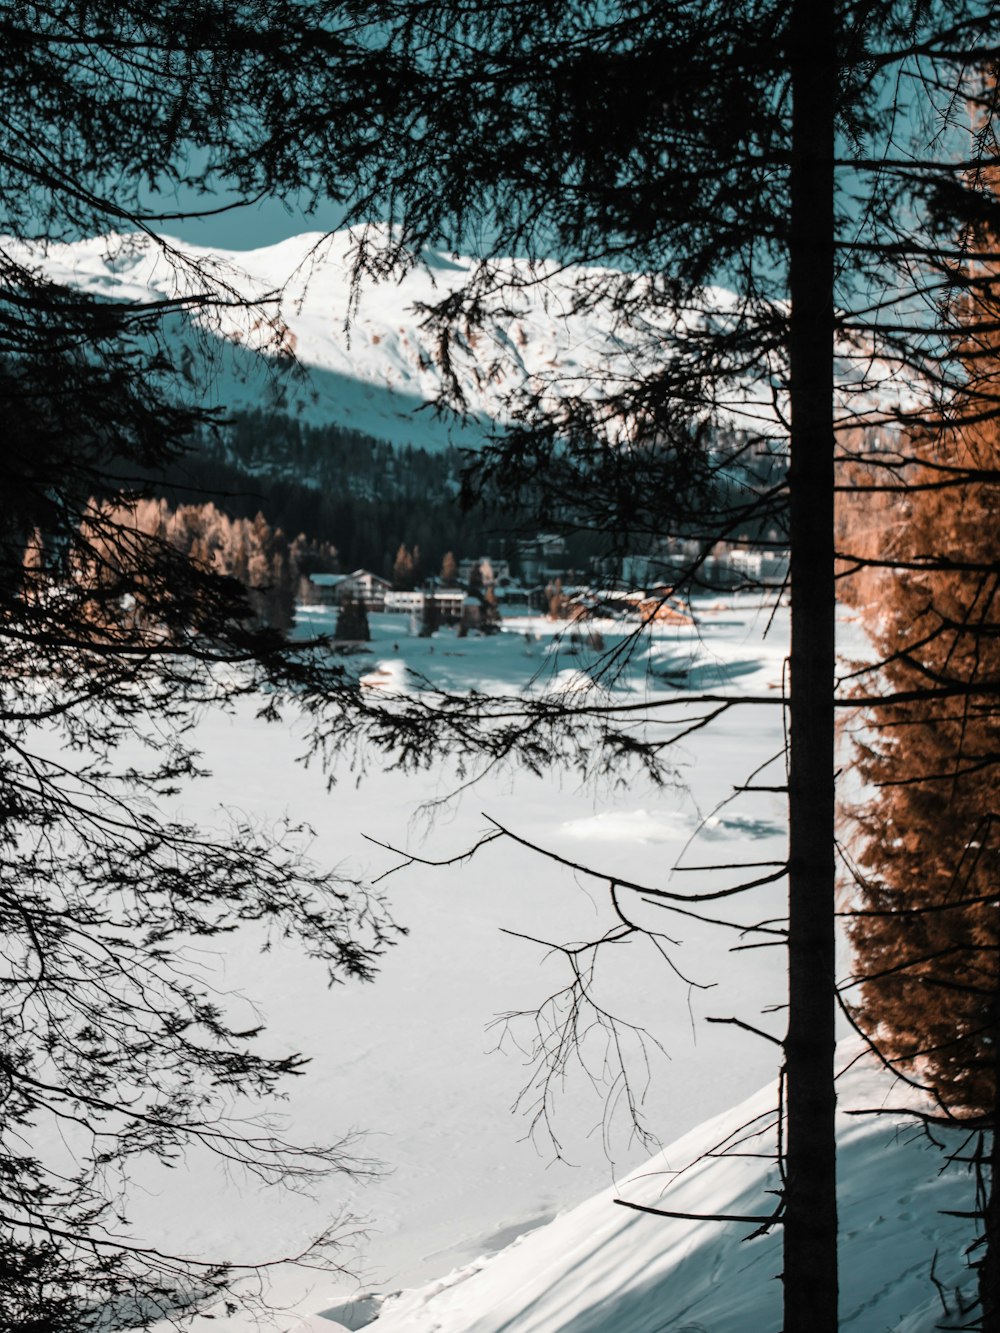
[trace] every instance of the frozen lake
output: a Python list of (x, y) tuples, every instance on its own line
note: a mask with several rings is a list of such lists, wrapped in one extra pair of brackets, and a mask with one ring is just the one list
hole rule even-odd
[[(332, 1177), (312, 1199), (263, 1191), (192, 1160), (188, 1169), (145, 1176), (130, 1215), (150, 1236), (164, 1224), (172, 1243), (194, 1251), (254, 1258), (292, 1252), (331, 1217), (347, 1211), (366, 1220), (368, 1236), (343, 1256), (366, 1290), (385, 1292), (421, 1283), (502, 1245), (619, 1178), (650, 1153), (632, 1132), (620, 1084), (608, 1087), (601, 1033), (593, 1033), (555, 1091), (551, 1137), (532, 1121), (533, 1097), (516, 1104), (530, 1073), (531, 1019), (498, 1026), (497, 1015), (534, 1010), (569, 981), (566, 957), (505, 931), (557, 944), (590, 939), (612, 924), (607, 876), (680, 891), (723, 886), (742, 872), (685, 871), (678, 868), (784, 857), (784, 799), (777, 794), (733, 792), (755, 768), (782, 751), (781, 706), (739, 707), (677, 748), (678, 783), (666, 789), (635, 781), (622, 789), (582, 789), (573, 775), (494, 772), (427, 816), (424, 806), (454, 790), (454, 775), (440, 766), (419, 777), (373, 772), (358, 786), (346, 771), (329, 793), (322, 775), (295, 762), (304, 746), (298, 723), (268, 727), (247, 705), (232, 716), (208, 715), (197, 735), (212, 777), (191, 785), (180, 803), (186, 813), (209, 823), (220, 805), (268, 819), (287, 814), (314, 827), (313, 859), (374, 878), (400, 861), (364, 836), (440, 861), (470, 847), (494, 819), (529, 841), (604, 872), (604, 881), (574, 872), (504, 839), (485, 847), (469, 862), (444, 868), (413, 864), (382, 881), (396, 918), (411, 933), (388, 954), (375, 984), (327, 987), (321, 970), (278, 941), (263, 959), (250, 932), (200, 959), (217, 986), (252, 999), (266, 1019), (269, 1048), (303, 1051), (312, 1061), (279, 1108), (288, 1137), (305, 1143), (363, 1131), (361, 1149), (389, 1168), (383, 1178), (359, 1183)], [(775, 1047), (705, 1018), (740, 1014), (781, 1034), (783, 1015), (759, 1016), (784, 1000), (784, 958), (779, 948), (730, 951), (739, 935), (645, 909), (670, 939), (662, 955), (643, 938), (602, 953), (595, 975), (596, 993), (607, 1010), (648, 1030), (648, 1074), (635, 1041), (627, 1055), (649, 1130), (664, 1144), (756, 1091), (775, 1073)], [(636, 698), (661, 698), (678, 687), (779, 697), (787, 640), (787, 615), (746, 596), (703, 608), (699, 625), (658, 625), (623, 688)], [(554, 622), (506, 619), (502, 635), (461, 639), (446, 630), (429, 640), (411, 636), (404, 617), (371, 615), (373, 639), (363, 669), (403, 683), (411, 668), (444, 688), (513, 692), (587, 667), (587, 658), (553, 646)], [(316, 1315), (360, 1289), (347, 1279), (282, 1267), (271, 1272), (271, 1296), (291, 1312)], [(766, 885), (725, 910), (733, 920), (752, 922), (782, 914), (784, 886)], [(300, 616), (301, 632), (331, 629), (332, 611), (312, 607)], [(760, 781), (782, 782), (780, 762)], [(602, 625), (606, 645), (620, 629)]]

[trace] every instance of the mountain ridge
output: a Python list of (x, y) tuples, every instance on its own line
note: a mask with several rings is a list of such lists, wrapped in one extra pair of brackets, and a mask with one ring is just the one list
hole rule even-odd
[(254, 250), (215, 250), (166, 237), (158, 241), (141, 234), (112, 234), (80, 241), (35, 245), (7, 237), (0, 242), (12, 258), (50, 281), (113, 301), (195, 300), (211, 284), (223, 298), (257, 303), (248, 310), (223, 305), (171, 319), (169, 338), (186, 373), (195, 360), (190, 329), (216, 334), (214, 375), (207, 388), (218, 405), (237, 410), (269, 405), (312, 422), (331, 422), (394, 443), (441, 449), (445, 444), (475, 445), (503, 418), (505, 394), (513, 385), (548, 381), (555, 374), (605, 373), (621, 349), (598, 312), (584, 315), (571, 309), (571, 287), (577, 271), (550, 271), (540, 286), (523, 260), (493, 261), (520, 281), (519, 313), (511, 313), (509, 296), (481, 332), (468, 332), (464, 354), (450, 362), (466, 404), (465, 419), (426, 410), (442, 396), (446, 375), (434, 337), (422, 323), (421, 309), (450, 294), (472, 274), (474, 260), (430, 251), (401, 279), (355, 286), (352, 265), (360, 231), (351, 229), (329, 235), (309, 233)]

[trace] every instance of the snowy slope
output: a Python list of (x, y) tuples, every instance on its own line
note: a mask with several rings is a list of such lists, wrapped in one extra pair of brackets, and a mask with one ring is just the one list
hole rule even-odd
[[(613, 1192), (606, 1190), (492, 1257), (457, 1270), (440, 1280), (369, 1305), (372, 1333), (739, 1333), (776, 1331), (780, 1326), (780, 1229), (752, 1239), (753, 1225), (659, 1217), (615, 1206)], [(973, 1181), (958, 1167), (941, 1174), (944, 1155), (904, 1118), (839, 1115), (840, 1220), (843, 1239), (841, 1327), (854, 1333), (930, 1333), (941, 1326), (942, 1300), (931, 1279), (931, 1265), (955, 1314), (957, 1287), (969, 1298), (975, 1286), (962, 1253), (970, 1239), (970, 1223), (941, 1213), (973, 1207)], [(726, 1114), (707, 1121), (620, 1183), (617, 1197), (681, 1213), (769, 1214), (776, 1180), (772, 1162), (757, 1156), (711, 1156), (724, 1146), (740, 1155), (772, 1152), (775, 1092), (773, 1085)], [(838, 1082), (841, 1108), (905, 1105), (905, 1097), (867, 1056), (852, 1064), (856, 1050), (845, 1042), (837, 1052), (846, 1071)], [(357, 1327), (364, 1304), (328, 1312), (326, 1317)]]
[[(494, 260), (499, 272), (525, 284), (503, 298), (512, 311), (497, 312), (479, 333), (469, 335), (453, 364), (473, 421), (462, 427), (417, 410), (437, 398), (444, 383), (439, 353), (416, 307), (438, 301), (467, 281), (473, 268), (470, 259), (431, 251), (403, 280), (364, 285), (355, 305), (351, 287), (351, 261), (359, 232), (347, 230), (328, 236), (313, 232), (251, 252), (209, 250), (171, 239), (162, 248), (140, 235), (115, 235), (38, 248), (7, 237), (0, 242), (12, 258), (35, 267), (53, 281), (109, 298), (141, 301), (192, 296), (213, 281), (235, 294), (264, 303), (256, 311), (222, 310), (197, 317), (221, 358), (212, 385), (198, 389), (229, 408), (273, 404), (311, 420), (338, 423), (391, 441), (439, 448), (448, 438), (474, 445), (489, 422), (503, 417), (503, 400), (515, 385), (545, 385), (555, 394), (585, 382), (587, 395), (598, 399), (606, 390), (662, 357), (662, 331), (669, 321), (667, 314), (651, 317), (646, 328), (625, 346), (606, 300), (582, 315), (573, 308), (572, 291), (580, 280), (600, 282), (602, 270), (546, 267), (531, 280), (523, 261)], [(191, 329), (178, 317), (171, 336), (190, 345)], [(293, 352), (297, 367), (280, 361), (280, 351)], [(192, 368), (204, 359), (194, 355), (185, 358)], [(720, 309), (732, 298), (718, 292)]]
[[(599, 402), (616, 390), (661, 368), (669, 336), (704, 323), (704, 312), (675, 313), (655, 276), (632, 274), (637, 291), (654, 294), (640, 317), (624, 322), (604, 286), (623, 275), (612, 270), (499, 258), (489, 261), (503, 288), (501, 297), (483, 302), (489, 312), (476, 331), (464, 330), (452, 344), (450, 370), (460, 387), (469, 415), (463, 423), (421, 409), (438, 400), (445, 382), (440, 352), (418, 308), (439, 302), (469, 281), (475, 266), (469, 257), (428, 250), (406, 277), (352, 286), (352, 267), (362, 228), (307, 233), (264, 248), (245, 251), (210, 249), (165, 237), (158, 244), (145, 235), (117, 234), (43, 247), (0, 236), (4, 252), (54, 281), (112, 299), (139, 301), (188, 299), (212, 289), (237, 305), (173, 319), (170, 334), (179, 361), (190, 371), (198, 396), (228, 408), (275, 407), (314, 422), (340, 424), (391, 442), (439, 449), (448, 441), (474, 447), (493, 423), (505, 420), (510, 394), (523, 388), (541, 393), (550, 401), (571, 393)], [(839, 392), (852, 413), (890, 414), (917, 401), (912, 373), (881, 360), (876, 351), (843, 345), (838, 363)], [(774, 394), (782, 372), (776, 363), (767, 373), (715, 384), (715, 408), (736, 426), (782, 430)], [(712, 318), (721, 326), (738, 311), (734, 294), (716, 287), (706, 294)], [(631, 435), (630, 422), (615, 418), (612, 434)], [(580, 311), (580, 292), (594, 290), (601, 294)], [(366, 236), (377, 247), (381, 229), (372, 226)], [(213, 370), (207, 378), (203, 369), (210, 348)], [(238, 301), (249, 298), (260, 305), (240, 310)], [(190, 319), (208, 337), (197, 341)]]

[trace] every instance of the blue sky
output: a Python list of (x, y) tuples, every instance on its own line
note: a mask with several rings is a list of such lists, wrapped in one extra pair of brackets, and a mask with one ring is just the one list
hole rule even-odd
[[(241, 250), (266, 246), (308, 231), (334, 231), (343, 223), (343, 206), (327, 201), (321, 202), (312, 213), (306, 213), (306, 200), (302, 197), (284, 203), (272, 197), (255, 204), (244, 205), (214, 216), (167, 221), (154, 225), (156, 229), (194, 244), (224, 249)], [(182, 192), (176, 195), (154, 195), (145, 200), (150, 210), (167, 212), (220, 207), (236, 197), (221, 194), (214, 198)]]

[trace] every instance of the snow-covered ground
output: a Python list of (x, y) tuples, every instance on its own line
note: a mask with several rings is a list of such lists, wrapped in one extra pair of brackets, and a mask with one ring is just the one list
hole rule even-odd
[[(746, 1228), (660, 1219), (615, 1207), (615, 1194), (686, 1211), (766, 1211), (767, 1163), (760, 1158), (713, 1159), (677, 1172), (773, 1103), (774, 1047), (707, 1018), (741, 1015), (781, 1033), (785, 962), (777, 949), (732, 950), (742, 937), (689, 920), (663, 919), (665, 957), (642, 938), (601, 955), (594, 982), (606, 1011), (647, 1029), (645, 1044), (626, 1036), (626, 1063), (646, 1126), (668, 1150), (649, 1164), (650, 1147), (637, 1139), (599, 1029), (553, 1085), (552, 1123), (533, 1123), (532, 1014), (567, 983), (566, 958), (546, 947), (594, 938), (609, 925), (608, 878), (690, 889), (719, 886), (712, 864), (784, 857), (784, 810), (779, 796), (737, 790), (753, 771), (782, 752), (782, 709), (739, 708), (677, 748), (674, 785), (582, 790), (574, 777), (497, 771), (465, 790), (445, 765), (416, 778), (373, 770), (358, 786), (346, 772), (330, 793), (321, 774), (295, 764), (304, 742), (296, 724), (265, 726), (249, 702), (230, 715), (208, 714), (197, 735), (213, 777), (189, 785), (179, 800), (187, 815), (209, 822), (228, 807), (268, 820), (287, 814), (314, 826), (314, 859), (377, 877), (401, 861), (368, 838), (442, 861), (471, 846), (495, 819), (527, 840), (604, 873), (592, 878), (503, 840), (447, 868), (416, 863), (382, 881), (408, 937), (388, 955), (376, 984), (333, 988), (286, 943), (273, 940), (263, 961), (252, 931), (186, 960), (266, 1020), (271, 1050), (306, 1052), (313, 1062), (279, 1107), (289, 1139), (328, 1142), (353, 1129), (389, 1172), (372, 1182), (330, 1178), (312, 1199), (265, 1192), (194, 1157), (177, 1170), (145, 1172), (128, 1211), (140, 1236), (202, 1256), (262, 1259), (294, 1252), (336, 1215), (367, 1218), (368, 1236), (343, 1254), (358, 1279), (279, 1265), (265, 1279), (286, 1328), (358, 1327), (377, 1316), (376, 1333), (652, 1332), (719, 1333), (778, 1328), (777, 1237), (740, 1242)], [(214, 396), (230, 408), (270, 402), (311, 420), (333, 421), (400, 444), (474, 443), (513, 385), (584, 375), (598, 396), (635, 352), (616, 341), (601, 310), (582, 317), (568, 307), (571, 272), (526, 292), (523, 309), (488, 326), (458, 367), (474, 418), (464, 431), (412, 410), (438, 394), (442, 369), (414, 306), (444, 295), (469, 273), (468, 260), (436, 254), (403, 282), (365, 289), (348, 331), (351, 235), (345, 233), (232, 254), (177, 243), (173, 257), (138, 237), (107, 237), (33, 251), (7, 247), (50, 277), (107, 298), (147, 301), (198, 290), (202, 264), (241, 294), (284, 293), (262, 321), (222, 314)], [(863, 1333), (930, 1333), (961, 1276), (969, 1223), (940, 1217), (940, 1208), (969, 1208), (968, 1180), (936, 1176), (938, 1160), (914, 1133), (876, 1118), (843, 1122), (844, 1327)], [(416, 674), (443, 688), (508, 692), (564, 686), (586, 675), (589, 655), (552, 642), (551, 623), (508, 620), (497, 638), (411, 637), (404, 619), (374, 615), (370, 655), (358, 661), (373, 687), (415, 688)], [(692, 689), (779, 696), (788, 621), (746, 598), (704, 610), (701, 625), (659, 628), (621, 688), (637, 699)], [(843, 1107), (879, 1104), (897, 1095), (860, 1066), (844, 1077)], [(783, 886), (759, 887), (733, 917), (750, 923), (782, 914)], [(302, 632), (332, 628), (331, 614), (315, 608), (301, 615)], [(244, 1333), (246, 1318), (218, 1315), (202, 1329)], [(283, 346), (298, 358), (298, 372), (261, 353)], [(172, 329), (183, 349), (192, 331), (180, 316)]]
[[(671, 1178), (633, 1133), (620, 1085), (608, 1087), (599, 1032), (555, 1084), (550, 1135), (531, 1123), (535, 1102), (517, 1098), (530, 1077), (531, 1013), (569, 980), (564, 958), (543, 946), (593, 938), (611, 922), (606, 879), (590, 878), (504, 840), (451, 867), (415, 864), (383, 880), (397, 918), (411, 933), (389, 954), (374, 985), (327, 988), (321, 973), (280, 940), (262, 960), (250, 931), (203, 960), (215, 984), (253, 1000), (266, 1017), (270, 1047), (307, 1052), (313, 1061), (280, 1108), (289, 1138), (323, 1142), (359, 1129), (361, 1150), (383, 1161), (388, 1173), (370, 1182), (331, 1178), (312, 1199), (267, 1192), (192, 1158), (186, 1170), (145, 1174), (129, 1215), (143, 1234), (200, 1254), (264, 1258), (292, 1252), (342, 1211), (367, 1219), (368, 1235), (343, 1255), (354, 1277), (279, 1267), (268, 1273), (268, 1297), (284, 1310), (279, 1328), (356, 1326), (378, 1314), (378, 1332), (678, 1329), (708, 1333), (776, 1327), (776, 1239), (737, 1243), (748, 1228), (668, 1221), (616, 1208), (615, 1195), (656, 1203)], [(287, 813), (314, 826), (314, 859), (375, 876), (401, 860), (364, 836), (440, 861), (468, 848), (494, 818), (526, 839), (611, 876), (680, 889), (719, 883), (719, 874), (678, 868), (784, 856), (784, 812), (778, 795), (734, 792), (751, 771), (782, 748), (781, 708), (738, 709), (679, 748), (676, 786), (582, 790), (574, 778), (497, 772), (427, 814), (426, 804), (455, 791), (456, 775), (439, 767), (419, 778), (373, 771), (358, 786), (347, 772), (329, 793), (321, 774), (294, 763), (304, 741), (297, 724), (269, 728), (246, 707), (231, 716), (207, 715), (198, 735), (213, 775), (182, 794), (186, 811), (204, 819), (223, 806), (271, 818)], [(730, 1110), (775, 1077), (775, 1047), (706, 1018), (739, 1014), (781, 1033), (785, 966), (777, 949), (731, 950), (739, 935), (668, 917), (666, 958), (642, 940), (610, 951), (597, 966), (596, 991), (608, 1010), (647, 1029), (648, 1072), (635, 1039), (625, 1052), (645, 1122), (676, 1171), (774, 1099), (767, 1091), (748, 1109)], [(927, 1274), (935, 1246), (947, 1282), (959, 1280), (957, 1252), (969, 1224), (943, 1223), (935, 1209), (968, 1207), (968, 1180), (936, 1182), (936, 1162), (912, 1134), (877, 1120), (846, 1121), (843, 1159), (848, 1311), (859, 1309), (852, 1330), (928, 1333), (940, 1304)], [(495, 638), (411, 637), (405, 617), (371, 616), (374, 641), (358, 669), (406, 685), (414, 672), (448, 688), (523, 689), (587, 669), (586, 651), (566, 657), (548, 620), (508, 621)], [(660, 626), (623, 690), (660, 699), (684, 670), (700, 689), (779, 695), (788, 619), (781, 609), (764, 635), (770, 612), (742, 597), (703, 611), (701, 626)], [(768, 1163), (749, 1158), (698, 1165), (674, 1180), (662, 1206), (681, 1211), (767, 1211)], [(732, 917), (747, 922), (782, 914), (781, 882), (757, 888)], [(855, 1070), (844, 1084), (844, 1107), (891, 1100), (894, 1094)], [(300, 617), (302, 633), (329, 627), (332, 612), (315, 608)], [(216, 1318), (202, 1328), (244, 1333), (250, 1325), (241, 1315)], [(506, 1026), (496, 1016), (514, 1011), (529, 1015)]]
[[(273, 1046), (307, 1052), (314, 1060), (283, 1106), (290, 1138), (325, 1141), (353, 1128), (368, 1132), (364, 1145), (391, 1173), (370, 1184), (330, 1179), (312, 1204), (217, 1178), (203, 1162), (191, 1162), (196, 1178), (173, 1172), (146, 1179), (130, 1213), (137, 1226), (166, 1229), (184, 1248), (256, 1257), (288, 1252), (344, 1207), (370, 1219), (369, 1240), (344, 1258), (379, 1292), (422, 1282), (478, 1257), (612, 1182), (649, 1154), (634, 1138), (620, 1098), (606, 1111), (607, 1088), (574, 1066), (557, 1092), (553, 1125), (564, 1161), (543, 1132), (529, 1137), (531, 1105), (512, 1110), (529, 1073), (522, 1048), (531, 1040), (530, 1018), (503, 1032), (496, 1015), (533, 1009), (568, 980), (563, 959), (509, 931), (557, 943), (589, 938), (610, 922), (606, 883), (581, 877), (513, 844), (496, 842), (465, 864), (442, 869), (415, 865), (383, 881), (395, 913), (411, 934), (390, 952), (374, 985), (327, 988), (321, 973), (278, 940), (263, 961), (249, 932), (220, 956), (206, 958), (217, 986), (242, 992), (260, 1004)], [(783, 856), (783, 812), (777, 796), (741, 795), (716, 812), (716, 806), (749, 771), (781, 748), (781, 707), (737, 710), (725, 731), (705, 731), (677, 751), (678, 784), (661, 790), (635, 783), (623, 790), (583, 790), (571, 776), (495, 772), (426, 818), (421, 806), (454, 790), (455, 775), (438, 768), (419, 778), (374, 771), (358, 786), (347, 772), (329, 794), (321, 773), (294, 763), (304, 740), (295, 727), (268, 727), (247, 706), (232, 716), (208, 715), (198, 735), (213, 777), (192, 785), (182, 798), (186, 812), (204, 819), (219, 805), (274, 819), (286, 812), (315, 828), (314, 859), (375, 875), (399, 862), (363, 835), (440, 860), (472, 845), (492, 817), (531, 841), (623, 877), (665, 885), (678, 858), (688, 865)], [(702, 1021), (708, 1015), (755, 1013), (783, 999), (783, 969), (770, 950), (729, 953), (737, 937), (673, 918), (663, 927), (674, 940), (668, 962), (644, 943), (618, 948), (598, 969), (599, 992), (610, 1008), (647, 1027), (664, 1052), (650, 1048), (651, 1074), (643, 1108), (651, 1131), (665, 1143), (741, 1099), (773, 1075), (775, 1054), (766, 1044)], [(551, 622), (512, 623), (495, 638), (411, 637), (404, 617), (371, 616), (374, 640), (361, 671), (400, 662), (440, 684), (509, 690), (587, 664), (553, 649)], [(724, 684), (730, 664), (739, 664), (736, 687), (765, 692), (781, 678), (787, 625), (783, 613), (763, 639), (768, 614), (748, 600), (707, 614), (703, 642), (690, 626), (662, 627), (648, 649), (652, 663), (696, 660)], [(273, 1297), (305, 1315), (330, 1308), (357, 1290), (357, 1284), (285, 1269), (271, 1276)], [(782, 886), (759, 889), (744, 909), (752, 920), (782, 912)], [(663, 682), (637, 669), (628, 689), (660, 694)], [(328, 626), (330, 611), (303, 615), (302, 630)], [(631, 1070), (643, 1090), (644, 1070), (634, 1048)], [(699, 873), (674, 875), (674, 884), (695, 887)], [(600, 1076), (597, 1044), (586, 1051)]]
[[(711, 1118), (621, 1181), (616, 1191), (605, 1190), (490, 1258), (480, 1259), (417, 1289), (350, 1305), (330, 1313), (346, 1329), (360, 1326), (357, 1316), (376, 1314), (371, 1333), (656, 1333), (775, 1333), (780, 1327), (781, 1227), (657, 1216), (617, 1206), (615, 1198), (677, 1213), (766, 1217), (773, 1211), (777, 1173), (773, 1163), (776, 1088), (772, 1085), (720, 1117)], [(910, 1120), (841, 1114), (838, 1121), (841, 1253), (841, 1328), (856, 1333), (930, 1333), (962, 1322), (962, 1304), (975, 1290), (964, 1252), (969, 1242), (968, 1221), (945, 1214), (970, 1208), (974, 1185), (960, 1168), (941, 1174), (943, 1154)], [(843, 1107), (870, 1108), (882, 1105), (892, 1086), (870, 1056), (860, 1057), (854, 1041), (840, 1046), (838, 1096)], [(306, 1326), (320, 1333), (325, 1325), (317, 1319)], [(892, 1104), (906, 1104), (899, 1089)]]

